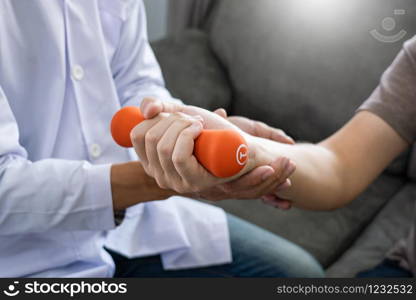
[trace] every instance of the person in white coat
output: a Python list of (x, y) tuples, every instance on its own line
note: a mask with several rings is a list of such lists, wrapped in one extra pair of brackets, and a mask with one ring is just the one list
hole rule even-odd
[[(218, 208), (182, 197), (170, 197), (178, 194), (161, 188), (146, 174), (134, 151), (122, 149), (113, 142), (109, 130), (109, 123), (114, 113), (121, 107), (140, 104), (141, 99), (151, 96), (166, 102), (175, 101), (164, 87), (162, 74), (147, 39), (144, 6), (142, 1), (95, 0), (85, 1), (70, 0), (32, 1), (1, 0), (0, 8), (0, 277), (100, 277), (123, 276), (278, 276), (321, 276), (322, 271), (314, 259), (293, 244), (255, 226), (228, 215)], [(247, 176), (264, 182), (268, 180), (285, 182), (288, 174), (281, 165), (260, 166)], [(126, 210), (121, 226), (116, 226), (113, 212)], [(251, 187), (254, 192), (265, 193), (258, 184)], [(244, 197), (248, 191), (234, 191), (234, 195)], [(218, 192), (219, 187), (212, 187), (211, 193)]]

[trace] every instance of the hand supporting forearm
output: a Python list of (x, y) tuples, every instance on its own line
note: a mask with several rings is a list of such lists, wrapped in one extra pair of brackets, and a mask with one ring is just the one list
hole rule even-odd
[(290, 178), (292, 184), (290, 188), (277, 192), (280, 198), (292, 201), (294, 206), (304, 209), (315, 210), (331, 210), (346, 203), (349, 197), (348, 193), (343, 193), (342, 169), (339, 164), (338, 158), (332, 151), (321, 145), (302, 144), (294, 145), (287, 145), (273, 142), (266, 140), (258, 140), (259, 154), (257, 159), (260, 161), (267, 161), (275, 157), (284, 156), (292, 160), (297, 165), (296, 170)]
[(113, 205), (115, 211), (122, 210), (140, 203), (158, 200), (163, 200), (175, 195), (174, 191), (162, 189), (158, 186), (155, 180), (146, 174), (140, 162), (128, 162), (130, 163), (118, 164), (113, 165), (111, 169), (111, 182)]
[[(142, 102), (141, 109), (146, 120), (135, 127), (131, 133), (132, 142), (146, 172), (149, 176), (153, 177), (160, 187), (171, 189), (181, 194), (187, 194), (196, 197), (201, 197), (211, 200), (220, 200), (233, 198), (244, 199), (258, 198), (288, 184), (287, 177), (294, 171), (294, 166), (287, 159), (274, 157), (270, 160), (261, 162), (256, 159), (257, 148), (252, 145), (252, 136), (244, 132), (225, 119), (226, 115), (219, 115), (200, 108), (169, 103), (165, 103), (154, 99), (146, 99)], [(193, 153), (196, 139), (203, 129), (214, 130), (232, 129), (239, 132), (245, 137), (249, 150), (247, 164), (238, 174), (228, 178), (218, 178), (209, 173), (199, 162)], [(249, 125), (254, 135), (258, 134), (277, 138), (281, 141), (292, 143), (290, 139), (286, 137), (282, 138), (283, 132), (269, 128), (265, 125), (244, 121), (242, 122)], [(251, 125), (261, 125), (256, 127)]]
[(290, 146), (271, 142), (266, 140), (257, 141), (260, 155), (266, 160), (274, 156), (285, 156), (294, 161), (297, 165), (296, 173), (291, 177), (292, 187), (286, 191), (277, 194), (281, 197), (293, 201), (295, 205), (302, 208), (320, 210), (329, 210), (345, 205), (355, 199), (388, 166), (390, 162), (408, 147), (406, 141), (387, 123), (374, 114), (366, 112), (360, 112), (347, 124), (335, 134), (318, 145), (298, 145)]

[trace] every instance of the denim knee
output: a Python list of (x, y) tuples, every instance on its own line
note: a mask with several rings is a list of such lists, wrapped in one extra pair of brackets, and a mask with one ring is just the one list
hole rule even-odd
[(230, 233), (231, 246), (233, 255), (233, 268), (238, 272), (237, 276), (268, 277), (304, 277), (315, 278), (324, 277), (324, 271), (318, 262), (307, 252), (300, 247), (289, 241), (255, 225), (249, 223), (241, 219), (231, 215), (227, 215), (228, 222)]

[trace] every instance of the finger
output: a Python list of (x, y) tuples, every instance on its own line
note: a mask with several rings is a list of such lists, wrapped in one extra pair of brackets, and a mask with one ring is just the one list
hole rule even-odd
[(288, 178), (292, 176), (296, 170), (297, 166), (296, 165), (293, 161), (290, 161), (288, 166), (286, 170), (286, 173), (284, 175), (285, 178)]
[(269, 177), (269, 178), (259, 185), (251, 187), (251, 193), (250, 198), (257, 198), (263, 195), (276, 193), (277, 187), (283, 184), (287, 180), (286, 174), (288, 174), (287, 169), (290, 162), (287, 158), (281, 157), (272, 162), (271, 166), (274, 170), (273, 175)]
[(145, 143), (145, 139), (146, 133), (164, 117), (166, 117), (165, 115), (161, 115), (156, 118), (142, 122), (134, 128), (131, 132), (131, 140), (135, 150), (141, 161), (143, 165), (147, 165), (148, 161), (146, 153)]
[(278, 192), (291, 187), (291, 182), (289, 178), (293, 173), (295, 169), (295, 164), (286, 158), (282, 158), (281, 160), (277, 159), (271, 165), (275, 171), (275, 174), (261, 186), (257, 187), (257, 190), (252, 189), (259, 195), (272, 194), (278, 193)]
[[(232, 182), (223, 184), (218, 187), (223, 191), (222, 197), (225, 198), (225, 196), (241, 199), (250, 199), (259, 198), (264, 195), (268, 194), (272, 194), (276, 192), (279, 185), (283, 185), (275, 179), (275, 173), (280, 174), (276, 170), (282, 173), (284, 168), (284, 166), (288, 164), (288, 159), (282, 157), (275, 161), (281, 164), (279, 167), (274, 166), (275, 170), (270, 166), (265, 166), (259, 167), (249, 173), (238, 179)], [(276, 177), (280, 179), (280, 175)]]
[(270, 205), (276, 208), (278, 208), (284, 210), (288, 210), (292, 208), (292, 204), (290, 201), (281, 199), (273, 195), (268, 195), (263, 197), (263, 202), (268, 205)]
[(162, 171), (169, 180), (176, 181), (180, 180), (181, 178), (174, 165), (173, 160), (172, 162), (174, 149), (178, 139), (180, 133), (193, 124), (199, 121), (188, 119), (190, 120), (178, 120), (172, 123), (170, 127), (166, 131), (163, 136), (160, 140), (157, 149), (158, 156), (161, 166)]
[(292, 185), (291, 181), (290, 179), (286, 179), (286, 180), (283, 184), (279, 185), (276, 189), (276, 192), (280, 192), (285, 190), (291, 187)]
[(225, 191), (229, 193), (239, 191), (239, 192), (252, 189), (253, 187), (261, 184), (265, 181), (269, 179), (275, 173), (274, 169), (270, 166), (261, 166), (246, 174), (234, 181), (223, 184), (222, 186)]
[[(269, 167), (273, 169), (274, 171), (272, 175), (267, 177), (268, 178), (264, 178), (263, 182), (257, 186), (252, 186), (251, 189), (254, 192), (258, 195), (262, 195), (266, 193), (270, 193), (271, 190), (275, 191), (278, 185), (279, 186), (282, 182), (282, 177), (286, 171), (287, 166), (289, 165), (289, 161), (287, 158), (283, 157), (279, 157), (273, 161), (270, 165)], [(265, 191), (262, 194), (261, 191)]]
[(273, 129), (271, 140), (273, 140), (277, 142), (294, 145), (295, 143), (294, 139), (287, 135), (284, 131), (277, 129)]
[(274, 169), (275, 173), (269, 180), (269, 182), (279, 185), (285, 181), (287, 177), (285, 177), (287, 173), (288, 174), (287, 170), (291, 161), (288, 158), (284, 157), (279, 157), (273, 161), (270, 165)]
[(182, 108), (183, 110), (183, 105), (179, 103), (171, 101), (162, 101), (157, 99), (151, 98), (145, 98), (142, 102), (140, 107), (143, 114), (144, 118), (149, 119), (153, 118), (159, 114), (163, 112), (168, 113), (181, 112)]
[(146, 133), (145, 138), (145, 150), (147, 159), (148, 167), (150, 167), (154, 176), (158, 175), (157, 178), (159, 186), (163, 188), (164, 182), (160, 181), (160, 174), (163, 174), (163, 170), (160, 162), (158, 150), (160, 142), (165, 133), (171, 125), (178, 119), (178, 115), (173, 114), (166, 118), (167, 119), (162, 120), (157, 123)]
[(266, 195), (262, 196), (262, 202), (265, 204), (273, 206), (277, 206), (276, 205), (278, 201), (276, 196), (272, 195)]
[(265, 200), (263, 200), (264, 205), (265, 204), (281, 210), (290, 210), (292, 208), (292, 204), (288, 201), (283, 201), (285, 200), (279, 201), (274, 201), (270, 202)]
[(252, 135), (256, 135), (255, 134), (254, 130), (255, 122), (246, 118), (242, 117), (238, 117), (232, 116), (233, 117), (228, 117), (227, 120), (241, 129), (246, 132)]
[[(193, 124), (189, 127), (182, 131), (179, 135), (176, 141), (175, 147), (172, 156), (172, 160), (176, 170), (181, 177), (184, 182), (191, 183), (195, 183), (196, 180), (203, 181), (212, 176), (201, 166), (193, 154), (194, 146), (194, 140), (199, 136), (202, 131), (202, 124), (199, 122)], [(206, 176), (206, 179), (201, 177)], [(207, 184), (209, 182), (204, 182)], [(202, 186), (200, 181), (201, 188)]]
[(225, 119), (227, 118), (227, 113), (225, 109), (221, 108), (218, 109), (213, 112)]
[[(280, 184), (278, 180), (286, 167), (288, 163), (288, 159), (283, 157), (279, 157), (269, 166), (260, 167), (248, 174), (233, 182), (228, 183), (224, 184), (224, 190), (229, 193), (235, 193), (242, 196), (238, 197), (240, 198), (250, 199), (259, 197), (267, 193), (273, 193)], [(261, 177), (255, 172), (260, 172), (260, 170), (265, 170)]]
[(292, 183), (289, 177), (292, 176), (296, 169), (296, 165), (291, 161), (289, 161), (287, 165), (283, 171), (282, 172), (280, 177), (276, 180), (277, 184), (277, 185), (274, 186), (275, 193), (278, 193), (276, 192), (281, 191), (290, 187)]
[(282, 210), (288, 210), (292, 209), (293, 205), (290, 201), (282, 200), (277, 202), (277, 207)]
[(295, 143), (293, 139), (287, 135), (284, 131), (279, 129), (273, 128), (262, 122), (256, 122), (255, 121), (254, 126), (255, 135), (261, 137), (272, 140), (282, 143), (290, 144), (294, 144)]

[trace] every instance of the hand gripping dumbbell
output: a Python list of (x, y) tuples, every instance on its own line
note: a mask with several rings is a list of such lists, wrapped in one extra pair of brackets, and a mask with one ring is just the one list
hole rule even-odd
[[(203, 166), (212, 174), (217, 177), (224, 178), (231, 177), (239, 173), (247, 163), (248, 159), (248, 147), (246, 141), (236, 130), (229, 129), (223, 130), (203, 130), (195, 141), (194, 154), (198, 161)], [(116, 113), (113, 118), (111, 124), (111, 133), (117, 144), (123, 147), (129, 148), (133, 146), (131, 141), (130, 134), (133, 128), (145, 120), (139, 108), (137, 107), (125, 107)]]

